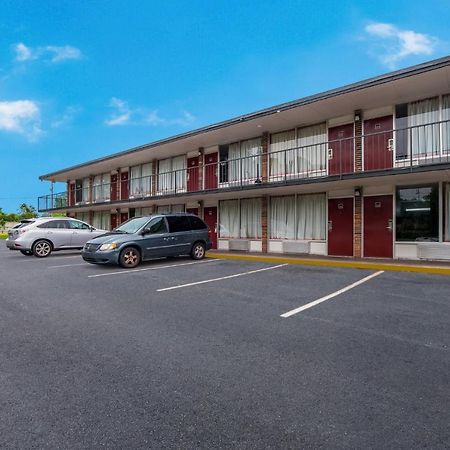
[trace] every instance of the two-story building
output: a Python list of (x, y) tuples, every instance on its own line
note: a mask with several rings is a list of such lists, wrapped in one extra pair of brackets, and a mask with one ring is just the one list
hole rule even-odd
[(196, 213), (208, 223), (214, 246), (220, 249), (281, 253), (298, 253), (373, 258), (450, 259), (450, 57), (439, 59), (235, 118), (41, 176), (42, 180), (67, 183), (67, 192), (39, 197), (39, 211), (44, 212), (63, 212), (103, 228), (113, 228), (130, 217), (158, 212), (188, 211)]

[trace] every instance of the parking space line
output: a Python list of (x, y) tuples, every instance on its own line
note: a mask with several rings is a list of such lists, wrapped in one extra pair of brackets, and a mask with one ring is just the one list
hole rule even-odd
[(52, 256), (45, 258), (37, 258), (27, 259), (20, 262), (35, 262), (40, 260), (41, 261), (48, 261), (49, 259), (53, 260), (54, 259), (60, 260), (60, 259), (79, 258), (81, 258), (81, 254), (77, 254), (79, 255), (65, 256), (56, 256), (52, 257)]
[(162, 292), (182, 288), (213, 282), (229, 279), (239, 277), (256, 273), (275, 269), (283, 267), (289, 264), (281, 264), (279, 265), (273, 266), (255, 270), (245, 272), (226, 276), (207, 280), (203, 280), (198, 282), (195, 282), (179, 285), (166, 288), (158, 289), (157, 292)]
[(53, 266), (49, 266), (46, 268), (50, 269), (57, 268), (61, 268), (77, 266), (86, 266), (86, 264), (84, 261), (83, 263), (71, 264), (59, 265)]
[(341, 289), (330, 294), (320, 298), (307, 304), (292, 310), (280, 315), (283, 318), (287, 318), (298, 313), (310, 308), (337, 296), (354, 288), (384, 273), (384, 271), (378, 271), (364, 278)]
[(128, 269), (124, 269), (120, 271), (111, 272), (89, 275), (88, 278), (94, 278), (113, 275), (128, 274), (152, 270), (165, 269), (169, 268), (189, 265), (202, 264), (218, 261), (218, 259), (207, 259), (209, 260), (192, 262), (178, 264), (174, 264), (162, 266), (151, 267), (138, 269), (134, 269), (130, 270)]

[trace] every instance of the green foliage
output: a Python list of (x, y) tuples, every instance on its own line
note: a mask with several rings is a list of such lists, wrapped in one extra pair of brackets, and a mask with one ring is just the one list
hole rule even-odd
[(4, 227), (7, 222), (18, 222), (23, 219), (27, 219), (37, 217), (38, 215), (35, 207), (24, 203), (19, 206), (19, 209), (17, 213), (8, 213), (4, 212), (2, 208), (0, 208), (0, 229)]
[(9, 236), (8, 235), (7, 233), (0, 233), (0, 239), (5, 239)]

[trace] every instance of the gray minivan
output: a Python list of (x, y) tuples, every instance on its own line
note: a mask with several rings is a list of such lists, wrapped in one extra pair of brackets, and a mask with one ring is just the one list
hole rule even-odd
[(110, 232), (89, 241), (85, 245), (82, 251), (82, 256), (85, 261), (95, 264), (118, 264), (126, 268), (134, 268), (142, 261), (149, 260), (155, 258), (188, 255), (197, 260), (203, 259), (207, 250), (211, 249), (211, 244), (206, 223), (194, 214), (181, 213), (177, 214), (161, 214), (150, 216), (136, 217), (128, 220)]

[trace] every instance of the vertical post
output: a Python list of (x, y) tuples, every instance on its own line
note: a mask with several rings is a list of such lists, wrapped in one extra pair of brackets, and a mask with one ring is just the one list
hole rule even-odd
[(158, 162), (157, 159), (153, 159), (152, 161), (152, 165), (151, 184), (151, 195), (154, 196), (156, 195), (157, 189), (157, 166)]
[(355, 159), (354, 170), (357, 172), (363, 171), (363, 166), (362, 133), (363, 132), (362, 127), (363, 120), (362, 117), (362, 111), (357, 109), (354, 113), (354, 151)]
[(362, 242), (362, 188), (355, 188), (355, 194), (359, 192), (359, 195), (355, 195), (354, 200), (354, 227), (353, 254), (355, 258), (360, 258), (362, 255), (362, 250), (361, 246)]
[(198, 190), (201, 191), (204, 189), (204, 148), (200, 147), (198, 150)]
[(199, 201), (198, 202), (198, 216), (202, 219), (204, 219), (204, 202), (205, 201), (201, 200)]
[(261, 179), (263, 183), (267, 182), (269, 178), (269, 169), (268, 164), (269, 150), (269, 142), (270, 136), (268, 132), (264, 132), (262, 136), (262, 152), (261, 159), (262, 157), (261, 172)]
[[(93, 182), (94, 178), (91, 174), (91, 176), (89, 176), (88, 196), (88, 202), (92, 204), (93, 200)], [(83, 188), (82, 189), (83, 191)]]
[(262, 240), (262, 252), (267, 254), (268, 250), (268, 197), (267, 195), (262, 197), (261, 204), (261, 226), (262, 236), (261, 234)]

